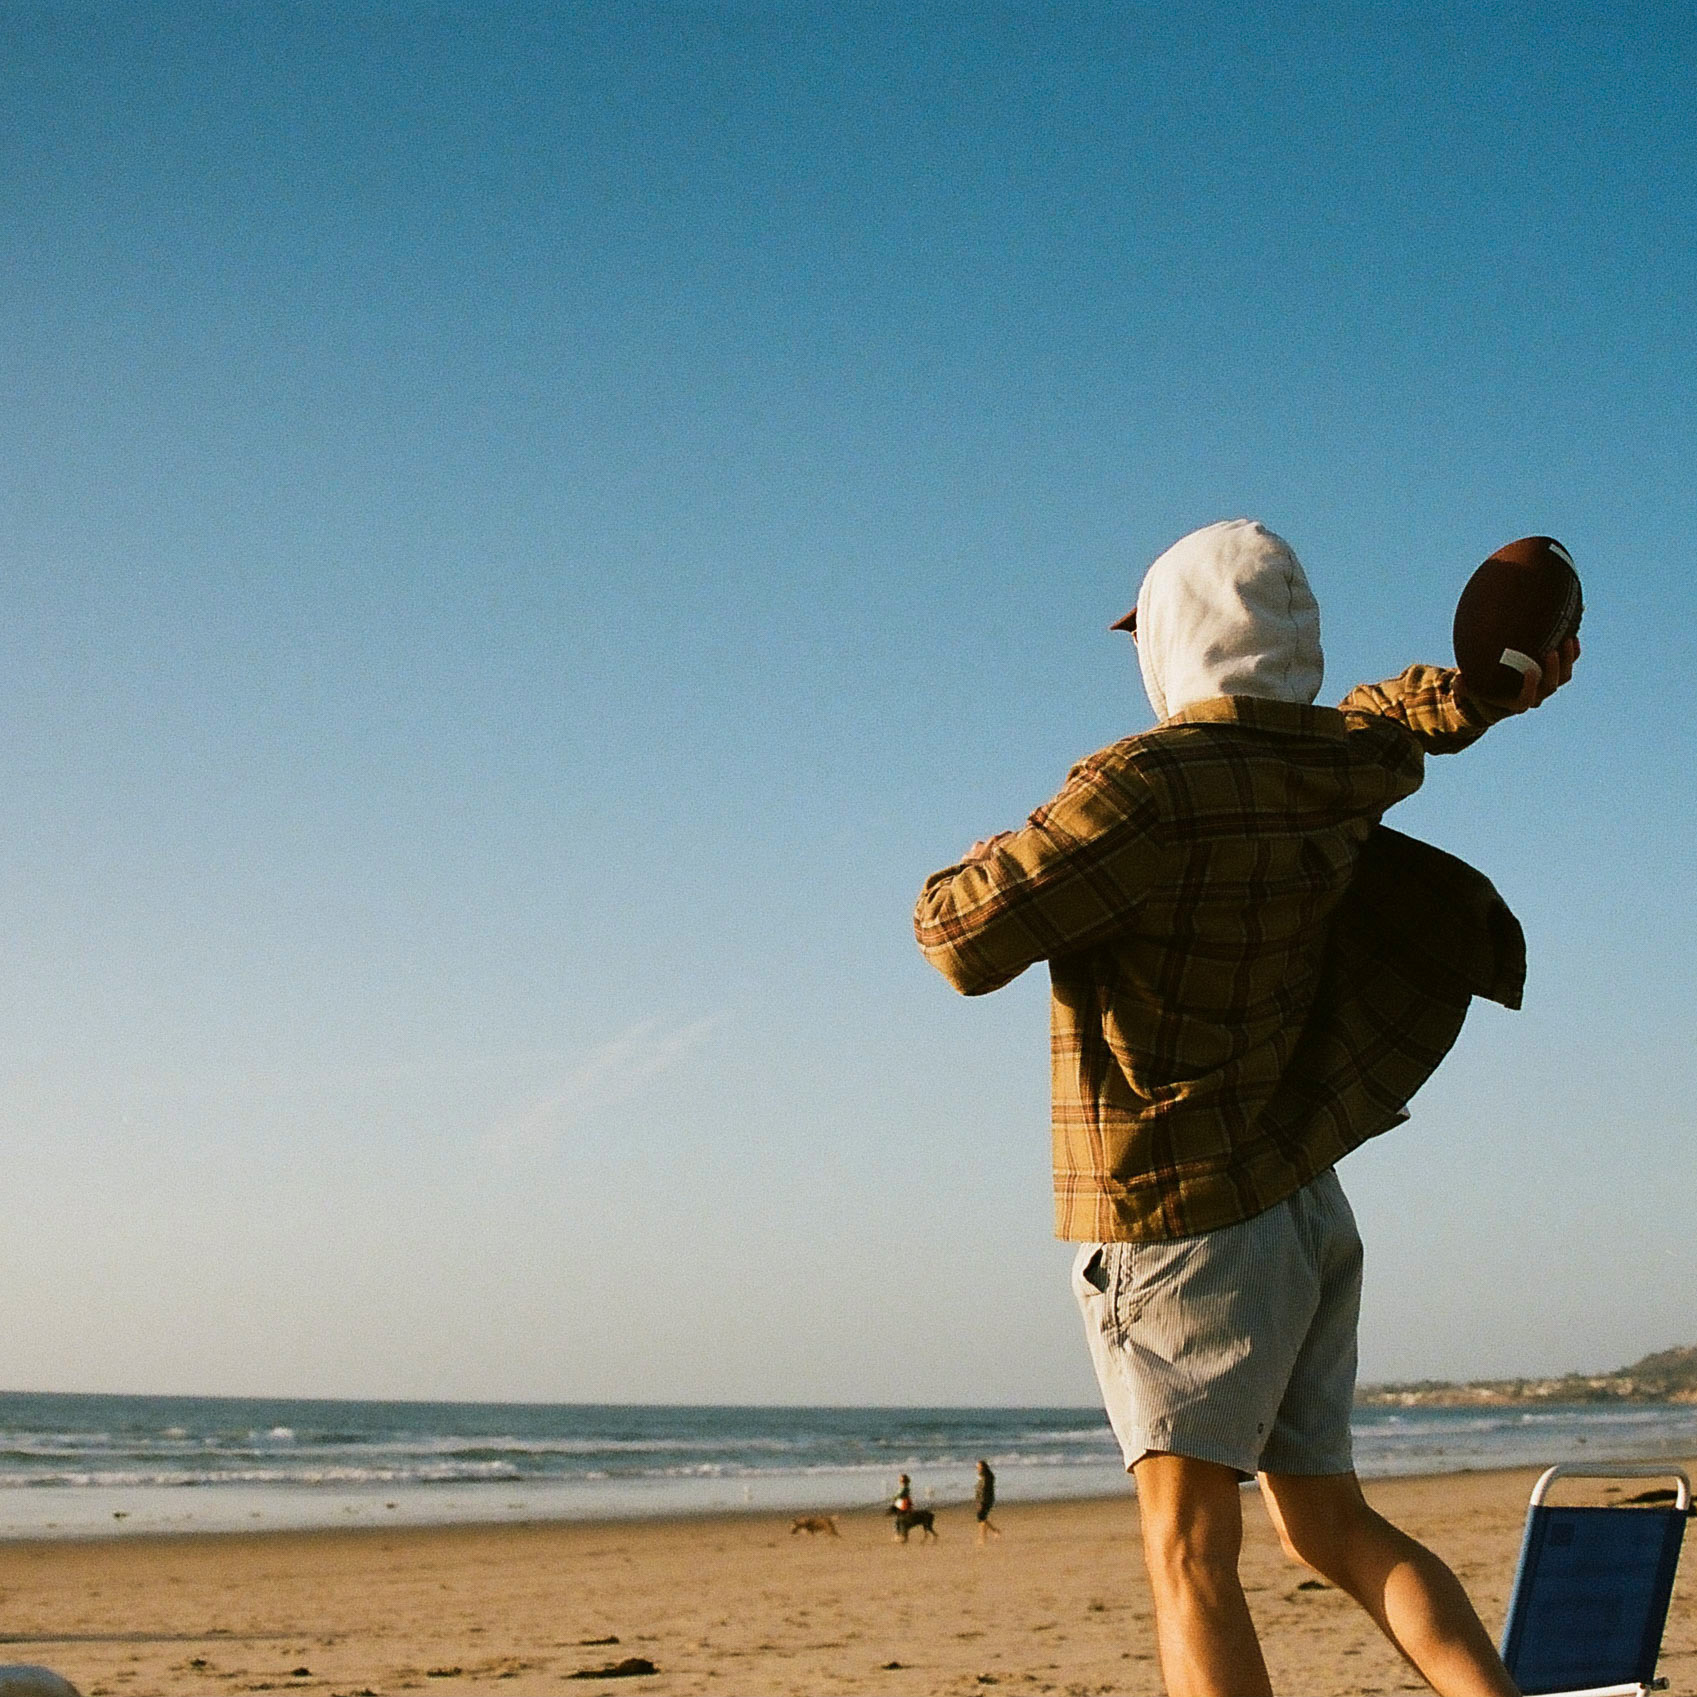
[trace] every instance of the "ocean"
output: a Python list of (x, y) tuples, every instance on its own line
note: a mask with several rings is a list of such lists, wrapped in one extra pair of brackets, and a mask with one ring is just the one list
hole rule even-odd
[[(1128, 1488), (1102, 1412), (1093, 1408), (853, 1408), (621, 1406), (291, 1400), (0, 1393), (0, 1537), (64, 1537), (134, 1533), (645, 1516), (729, 1510), (812, 1511), (881, 1504), (893, 1494), (897, 1473), (910, 1473), (920, 1503), (941, 1506), (970, 1500), (975, 1459), (989, 1459), (1004, 1501), (1115, 1494)], [(1354, 1417), (1359, 1470), (1366, 1476), (1585, 1460), (1653, 1460), (1697, 1456), (1697, 1405), (1580, 1405), (1538, 1408), (1360, 1409)]]

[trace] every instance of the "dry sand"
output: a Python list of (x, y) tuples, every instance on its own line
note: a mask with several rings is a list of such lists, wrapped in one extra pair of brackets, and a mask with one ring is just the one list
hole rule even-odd
[[(969, 1508), (939, 1511), (939, 1542), (896, 1544), (882, 1516), (843, 1515), (840, 1538), (791, 1536), (787, 1518), (739, 1516), (658, 1522), (180, 1537), (0, 1545), (0, 1661), (45, 1662), (88, 1693), (370, 1692), (803, 1693), (1150, 1693), (1160, 1689), (1131, 1499), (999, 1507), (1002, 1541), (977, 1547)], [(1244, 1574), (1278, 1689), (1303, 1694), (1423, 1690), (1352, 1605), (1284, 1559), (1251, 1495)], [(1452, 1562), (1495, 1631), (1505, 1608), (1532, 1473), (1515, 1471), (1372, 1483), (1373, 1501)], [(1676, 1693), (1697, 1691), (1697, 1560), (1693, 1556), (1677, 1592), (1660, 1665)], [(573, 1673), (633, 1656), (655, 1663), (654, 1676), (562, 1683)]]

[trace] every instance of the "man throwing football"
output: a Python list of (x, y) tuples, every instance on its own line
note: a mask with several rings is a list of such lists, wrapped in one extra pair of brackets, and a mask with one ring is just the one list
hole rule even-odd
[(1317, 606), (1290, 546), (1255, 521), (1216, 523), (1182, 539), (1154, 563), (1127, 618), (1158, 725), (1080, 761), (1052, 802), (927, 880), (914, 919), (923, 953), (964, 995), (992, 992), (1041, 959), (1052, 975), (1053, 1145), (1057, 1235), (1080, 1242), (1073, 1278), (1107, 1412), (1137, 1485), (1163, 1674), (1171, 1697), (1250, 1697), (1271, 1687), (1237, 1571), (1242, 1531), (1239, 1483), (1255, 1474), (1285, 1549), (1353, 1597), (1437, 1692), (1507, 1696), (1515, 1690), (1460, 1584), (1443, 1562), (1370, 1509), (1354, 1475), (1350, 1436), (1362, 1247), (1333, 1166), (1348, 1150), (1406, 1118), (1405, 1104), (1452, 1044), (1473, 993), (1518, 1006), (1525, 956), (1518, 926), (1487, 881), (1460, 862), (1380, 826), (1381, 814), (1420, 787), (1426, 754), (1463, 750), (1497, 721), (1536, 706), (1570, 678), (1579, 645), (1570, 639), (1508, 702), (1472, 698), (1454, 671), (1424, 666), (1350, 692), (1337, 709), (1312, 706), (1323, 677)]

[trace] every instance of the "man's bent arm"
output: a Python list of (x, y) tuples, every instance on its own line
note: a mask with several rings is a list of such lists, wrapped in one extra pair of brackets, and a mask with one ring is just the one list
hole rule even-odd
[(1457, 752), (1475, 741), (1513, 710), (1481, 702), (1467, 691), (1457, 670), (1416, 664), (1389, 681), (1355, 686), (1338, 706), (1345, 715), (1368, 714), (1392, 720), (1413, 735), (1426, 752), (1437, 754)]
[(932, 875), (921, 892), (914, 915), (915, 935), (926, 958), (964, 995), (980, 995), (1002, 987), (1036, 961), (1093, 947), (1122, 929), (1160, 865), (1155, 802), (1135, 774), (1105, 769), (1094, 760), (1081, 763), (1055, 800), (1038, 809), (1023, 828), (990, 840), (961, 862)]

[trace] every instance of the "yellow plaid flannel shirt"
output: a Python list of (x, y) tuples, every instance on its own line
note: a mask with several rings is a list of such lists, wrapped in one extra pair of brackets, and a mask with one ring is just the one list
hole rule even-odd
[(1056, 1235), (1078, 1241), (1163, 1239), (1218, 1229), (1267, 1209), (1405, 1115), (1405, 1104), (1451, 1046), (1475, 992), (1518, 1007), (1525, 957), (1518, 925), (1486, 880), (1461, 862), (1377, 825), (1382, 812), (1420, 787), (1425, 753), (1463, 749), (1500, 716), (1470, 700), (1454, 671), (1416, 665), (1392, 681), (1356, 687), (1335, 710), (1236, 696), (1204, 701), (1077, 764), (1058, 795), (981, 855), (933, 874), (918, 899), (914, 930), (924, 954), (962, 994), (993, 992), (1040, 959), (1050, 962)]

